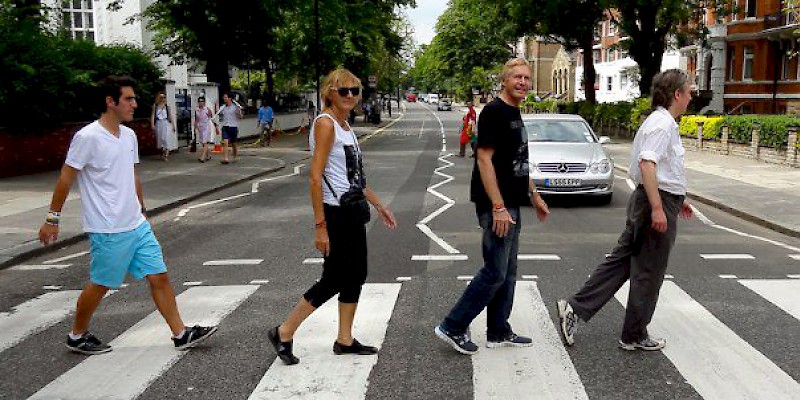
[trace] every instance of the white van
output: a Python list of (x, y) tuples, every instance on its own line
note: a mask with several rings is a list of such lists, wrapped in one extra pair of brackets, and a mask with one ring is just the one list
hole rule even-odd
[(438, 104), (439, 102), (439, 98), (438, 94), (434, 94), (432, 93), (428, 95), (428, 103), (433, 104)]

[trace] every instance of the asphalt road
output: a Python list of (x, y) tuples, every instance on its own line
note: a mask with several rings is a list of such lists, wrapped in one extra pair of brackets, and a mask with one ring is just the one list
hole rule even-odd
[[(368, 182), (394, 212), (400, 226), (393, 231), (374, 221), (368, 226), (370, 272), (367, 285), (379, 301), (366, 299), (356, 319), (355, 337), (382, 347), (378, 357), (334, 357), (329, 352), (337, 330), (333, 311), (308, 329), (307, 343), (323, 343), (316, 353), (296, 349), (302, 363), (296, 367), (273, 366), (276, 357), (266, 338), (266, 330), (278, 324), (321, 271), (312, 241), (313, 223), (308, 193), (307, 152), (286, 150), (287, 168), (265, 178), (254, 194), (252, 181), (214, 194), (150, 221), (163, 247), (175, 291), (183, 295), (204, 287), (250, 288), (220, 315), (220, 331), (203, 345), (161, 364), (156, 357), (128, 357), (157, 347), (172, 355), (164, 323), (155, 340), (138, 342), (108, 354), (122, 354), (111, 365), (85, 363), (86, 357), (69, 353), (62, 344), (71, 320), (72, 302), (63, 302), (64, 314), (47, 319), (43, 308), (33, 308), (36, 315), (50, 322), (42, 322), (0, 347), (0, 399), (26, 399), (48, 386), (61, 398), (91, 398), (81, 392), (91, 385), (95, 398), (190, 399), (306, 398), (428, 399), (553, 398), (632, 399), (800, 398), (800, 301), (800, 242), (699, 204), (696, 208), (707, 218), (682, 221), (651, 334), (668, 339), (667, 352), (629, 353), (616, 348), (625, 308), (614, 298), (589, 324), (580, 325), (575, 346), (565, 349), (556, 339), (555, 301), (574, 292), (612, 248), (624, 226), (625, 207), (631, 188), (619, 172), (613, 200), (608, 206), (572, 199), (547, 198), (553, 212), (546, 224), (537, 222), (531, 208), (523, 209), (520, 253), (539, 259), (519, 261), (518, 334), (542, 337), (536, 349), (481, 349), (475, 358), (456, 354), (432, 333), (481, 264), (480, 232), (468, 194), (473, 159), (456, 157), (461, 110), (440, 113), (419, 104), (408, 104), (402, 119), (362, 141)], [(47, 263), (89, 249), (84, 241), (41, 258), (28, 261), (24, 265), (71, 265), (61, 268), (0, 270), (0, 312), (0, 328), (16, 314), (31, 313), (21, 306), (49, 294), (79, 290), (87, 278), (88, 255)], [(144, 282), (133, 282), (105, 299), (93, 322), (93, 332), (107, 342), (119, 337), (155, 310)], [(453, 204), (426, 223), (435, 241), (416, 224), (449, 203)], [(412, 259), (433, 255), (462, 259), (434, 261)], [(83, 367), (89, 383), (78, 384), (76, 369)], [(473, 323), (472, 334), (480, 337), (484, 328)], [(113, 365), (123, 372), (105, 377)]]

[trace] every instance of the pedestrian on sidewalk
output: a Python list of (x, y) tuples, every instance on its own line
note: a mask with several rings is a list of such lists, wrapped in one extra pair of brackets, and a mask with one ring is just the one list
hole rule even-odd
[(239, 120), (243, 118), (243, 114), (242, 107), (235, 101), (230, 93), (224, 93), (223, 98), (224, 105), (220, 109), (218, 113), (222, 120), (222, 128), (221, 128), (223, 143), (223, 157), (222, 164), (230, 164), (230, 160), (228, 154), (232, 146), (232, 161), (236, 163), (238, 154), (238, 145), (237, 145), (239, 129)]
[(388, 114), (391, 119), (392, 116), (392, 109), (391, 100), (391, 96), (389, 96), (386, 102), (386, 106)]
[(185, 326), (179, 313), (160, 247), (146, 219), (142, 191), (135, 165), (139, 163), (137, 138), (135, 132), (121, 123), (132, 121), (137, 104), (134, 89), (135, 81), (128, 77), (109, 76), (99, 83), (101, 92), (97, 100), (103, 100), (103, 111), (99, 119), (78, 131), (74, 136), (53, 195), (49, 213), (39, 231), (39, 239), (45, 246), (57, 240), (59, 232), (60, 213), (75, 180), (79, 181), (84, 229), (89, 236), (91, 259), (89, 269), (90, 279), (79, 296), (74, 322), (66, 340), (66, 346), (72, 351), (89, 355), (104, 353), (113, 349), (89, 332), (90, 320), (109, 288), (119, 288), (128, 273), (138, 280), (144, 278), (148, 281), (153, 299), (173, 334), (172, 341), (177, 349), (189, 348), (212, 335), (218, 327)]
[(196, 135), (196, 140), (200, 141), (202, 148), (198, 161), (202, 163), (211, 160), (210, 153), (209, 143), (211, 143), (211, 133), (212, 135), (211, 118), (213, 117), (213, 113), (209, 107), (207, 107), (205, 97), (198, 97), (198, 106), (195, 112), (195, 122), (194, 126)]
[(274, 113), (272, 107), (268, 103), (266, 99), (261, 100), (261, 105), (258, 110), (258, 119), (259, 135), (262, 146), (270, 146), (272, 137), (272, 126), (274, 118)]
[(521, 225), (520, 207), (526, 204), (533, 204), (540, 221), (545, 221), (549, 213), (548, 207), (536, 190), (534, 183), (529, 177), (527, 139), (519, 108), (531, 85), (531, 71), (529, 63), (520, 57), (509, 61), (505, 64), (499, 78), (501, 85), (501, 96), (483, 109), (478, 124), (480, 135), (478, 139), (478, 151), (471, 182), (471, 199), (475, 204), (478, 221), (483, 230), (482, 249), (484, 265), (472, 280), (450, 312), (434, 330), (437, 336), (463, 354), (475, 354), (479, 348), (471, 341), (468, 331), (469, 325), (485, 307), (487, 314), (487, 347), (526, 347), (532, 345), (532, 339), (515, 334), (508, 321), (512, 309), (517, 272), (517, 258)]
[(156, 139), (156, 145), (161, 151), (163, 161), (168, 161), (168, 157), (170, 153), (170, 135), (175, 133), (175, 125), (170, 110), (166, 101), (166, 95), (163, 91), (159, 91), (156, 96), (151, 115), (151, 126), (154, 130)]
[(631, 281), (623, 328), (619, 344), (623, 350), (662, 350), (666, 344), (666, 340), (651, 337), (646, 329), (652, 318), (668, 264), (669, 255), (676, 238), (678, 216), (689, 219), (694, 215), (692, 209), (685, 197), (687, 184), (684, 169), (684, 151), (676, 121), (686, 110), (692, 96), (686, 73), (676, 68), (662, 72), (654, 77), (651, 90), (653, 111), (639, 128), (634, 139), (629, 170), (630, 177), (637, 185), (628, 201), (626, 227), (609, 257), (601, 263), (579, 291), (568, 299), (557, 302), (561, 331), (567, 345), (573, 345), (578, 321), (588, 322), (614, 295), (627, 280)]
[[(466, 144), (471, 143), (472, 136), (475, 129), (477, 115), (474, 109), (474, 106), (472, 102), (467, 102), (468, 111), (463, 118), (462, 121), (459, 144), (460, 143), (459, 157), (465, 157)], [(472, 146), (474, 157), (476, 147)]]
[(366, 183), (362, 163), (362, 153), (355, 134), (350, 125), (346, 122), (349, 112), (357, 105), (361, 89), (360, 80), (348, 70), (340, 68), (329, 73), (322, 85), (321, 94), (324, 106), (321, 114), (315, 119), (309, 139), (310, 147), (313, 155), (310, 170), (310, 188), (315, 224), (314, 240), (316, 248), (322, 252), (324, 258), (322, 278), (305, 293), (285, 320), (278, 326), (269, 330), (268, 337), (281, 360), (288, 365), (296, 364), (300, 361), (292, 352), (294, 334), (304, 320), (337, 293), (339, 302), (339, 329), (337, 337), (333, 344), (333, 352), (338, 355), (347, 354), (365, 355), (376, 354), (379, 349), (361, 343), (353, 337), (352, 327), (362, 287), (367, 278), (367, 242), (365, 225), (369, 218), (369, 201), (377, 211), (384, 224), (392, 230), (397, 226), (392, 213)]

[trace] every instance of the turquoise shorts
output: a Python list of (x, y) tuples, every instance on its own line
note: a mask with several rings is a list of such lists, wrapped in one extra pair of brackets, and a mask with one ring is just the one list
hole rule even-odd
[(152, 232), (149, 222), (145, 221), (132, 231), (117, 233), (89, 233), (91, 262), (90, 263), (90, 279), (95, 284), (111, 288), (119, 288), (124, 281), (128, 273), (136, 280), (140, 280), (148, 275), (158, 274), (166, 272), (166, 267), (160, 245)]

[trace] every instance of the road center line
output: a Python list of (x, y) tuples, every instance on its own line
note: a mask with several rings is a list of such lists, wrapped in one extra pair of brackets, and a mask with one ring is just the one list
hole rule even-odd
[(89, 251), (84, 251), (72, 254), (62, 257), (45, 261), (44, 260), (43, 264), (56, 264), (61, 262), (64, 261), (83, 256), (89, 254)]

